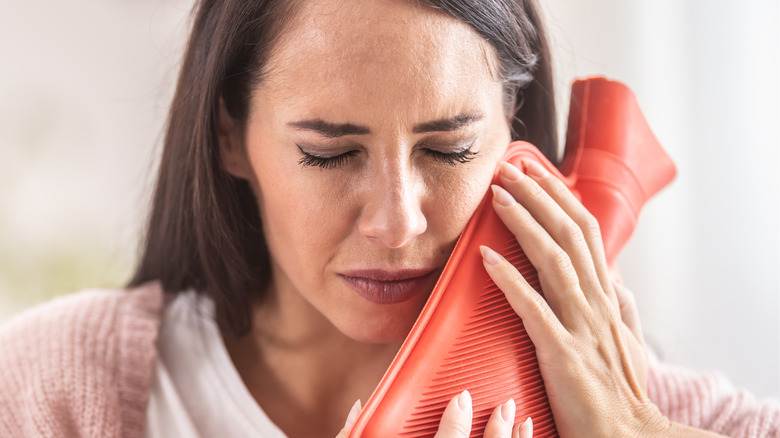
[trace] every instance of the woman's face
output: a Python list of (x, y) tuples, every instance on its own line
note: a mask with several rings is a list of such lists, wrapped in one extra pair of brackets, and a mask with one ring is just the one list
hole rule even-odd
[(250, 181), (256, 195), (272, 262), (271, 299), (282, 312), (294, 312), (302, 323), (329, 323), (354, 340), (382, 343), (400, 341), (406, 336), (433, 287), (459, 235), (487, 189), (496, 166), (510, 140), (509, 123), (504, 109), (493, 49), (467, 25), (447, 15), (403, 1), (315, 0), (302, 3), (302, 10), (273, 48), (262, 83), (253, 91), (250, 114), (241, 140), (235, 142), (235, 135), (221, 135), (223, 162), (230, 173)]

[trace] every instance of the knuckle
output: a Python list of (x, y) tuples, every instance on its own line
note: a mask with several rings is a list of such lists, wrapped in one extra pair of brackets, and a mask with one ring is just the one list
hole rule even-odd
[(583, 231), (577, 223), (572, 220), (565, 219), (560, 226), (560, 231), (566, 241), (575, 246), (579, 246), (585, 244), (585, 239)]
[(446, 436), (450, 436), (460, 438), (460, 437), (465, 438), (469, 437), (471, 431), (470, 425), (462, 422), (457, 423), (451, 425), (450, 433)]
[(467, 425), (458, 424), (457, 426), (453, 427), (452, 431), (451, 436), (459, 438), (465, 438), (469, 437), (470, 433), (470, 429)]
[(518, 208), (516, 211), (516, 215), (517, 221), (523, 229), (534, 226), (536, 222), (535, 220), (528, 212)]
[(514, 288), (520, 289), (524, 287), (527, 282), (520, 272), (515, 269), (509, 274), (508, 280), (509, 284)]
[(565, 186), (565, 184), (561, 181), (556, 178), (551, 178), (551, 190), (554, 194), (557, 199), (561, 199), (564, 197), (571, 196), (571, 192), (569, 188)]
[[(523, 275), (516, 269), (511, 269), (513, 271), (508, 274), (507, 281), (512, 293), (518, 293), (515, 291), (521, 291), (525, 289), (528, 283)], [(509, 290), (504, 292), (510, 292)]]
[(632, 306), (636, 305), (634, 294), (630, 290), (619, 284), (614, 284), (613, 287), (621, 307), (625, 305)]
[(553, 311), (547, 303), (544, 297), (540, 294), (534, 294), (532, 300), (532, 304), (537, 314), (541, 315), (542, 319), (549, 320), (558, 320), (557, 316), (555, 315)]
[(612, 301), (604, 297), (604, 299), (598, 301), (595, 306), (598, 313), (604, 317), (614, 318), (620, 321), (620, 308), (615, 306)]
[(529, 197), (536, 200), (540, 199), (546, 196), (547, 196), (547, 194), (543, 188), (538, 184), (531, 184), (528, 190)]
[(442, 424), (439, 428), (436, 438), (465, 438), (469, 437), (470, 433), (470, 429), (467, 425), (459, 424)]
[(575, 337), (571, 332), (567, 331), (563, 331), (558, 334), (558, 340), (559, 344), (563, 346), (566, 351), (577, 351), (580, 347)]
[(561, 249), (556, 249), (549, 257), (549, 262), (550, 269), (554, 272), (560, 272), (564, 273), (568, 271), (571, 267), (571, 261), (569, 255), (565, 251)]
[(546, 271), (546, 275), (555, 275), (562, 279), (563, 284), (571, 286), (578, 283), (577, 274), (571, 260), (570, 256), (564, 250), (559, 248), (551, 254), (548, 259), (548, 264), (546, 269), (540, 269), (540, 271)]
[(600, 242), (601, 240), (601, 231), (600, 226), (597, 219), (591, 213), (586, 210), (582, 215), (579, 222), (580, 224), (580, 228), (588, 239)]

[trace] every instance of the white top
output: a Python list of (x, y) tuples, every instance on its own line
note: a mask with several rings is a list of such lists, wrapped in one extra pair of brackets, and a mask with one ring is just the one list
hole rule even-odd
[(153, 373), (147, 410), (146, 437), (151, 438), (174, 437), (259, 437), (284, 438), (285, 434), (270, 420), (248, 391), (230, 358), (214, 319), (213, 303), (208, 298), (196, 295), (195, 291), (188, 291), (178, 295), (163, 311), (157, 344), (158, 358)]

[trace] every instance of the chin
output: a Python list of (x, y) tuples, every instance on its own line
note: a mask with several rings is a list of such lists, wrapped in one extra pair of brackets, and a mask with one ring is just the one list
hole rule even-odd
[(428, 284), (418, 285), (417, 292), (407, 300), (393, 303), (379, 303), (366, 298), (355, 292), (353, 287), (346, 289), (346, 295), (350, 298), (340, 300), (335, 308), (329, 308), (330, 320), (337, 329), (348, 338), (358, 342), (376, 344), (399, 344), (405, 340), (414, 325), (426, 303), (439, 273), (431, 273)]
[(414, 317), (406, 317), (398, 316), (391, 318), (376, 318), (358, 322), (354, 321), (349, 321), (338, 328), (344, 335), (355, 341), (366, 343), (383, 344), (402, 343), (410, 332), (417, 318), (419, 312), (415, 312)]

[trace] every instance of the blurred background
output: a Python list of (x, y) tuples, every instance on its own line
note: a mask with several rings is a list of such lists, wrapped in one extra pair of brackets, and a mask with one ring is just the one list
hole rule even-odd
[[(635, 92), (651, 126), (678, 166), (678, 179), (645, 207), (638, 229), (619, 260), (627, 285), (635, 291), (648, 341), (664, 360), (698, 370), (719, 370), (760, 396), (780, 397), (780, 9), (778, 0), (747, 0), (737, 3), (720, 0), (542, 0), (553, 44), (561, 117), (565, 121), (569, 83), (574, 77), (603, 75), (626, 82)], [(131, 273), (157, 161), (164, 122), (186, 36), (192, 0), (31, 0), (0, 3), (0, 322), (36, 303), (85, 288), (122, 286)]]
[(571, 78), (598, 74), (625, 81), (636, 94), (651, 127), (678, 167), (678, 178), (645, 207), (636, 232), (618, 260), (626, 282), (636, 295), (647, 341), (664, 360), (699, 370), (719, 370), (760, 396), (780, 397), (780, 3), (776, 0), (747, 0), (736, 3), (723, 0), (540, 0), (546, 9), (554, 48), (562, 112), (567, 106), (565, 91)]

